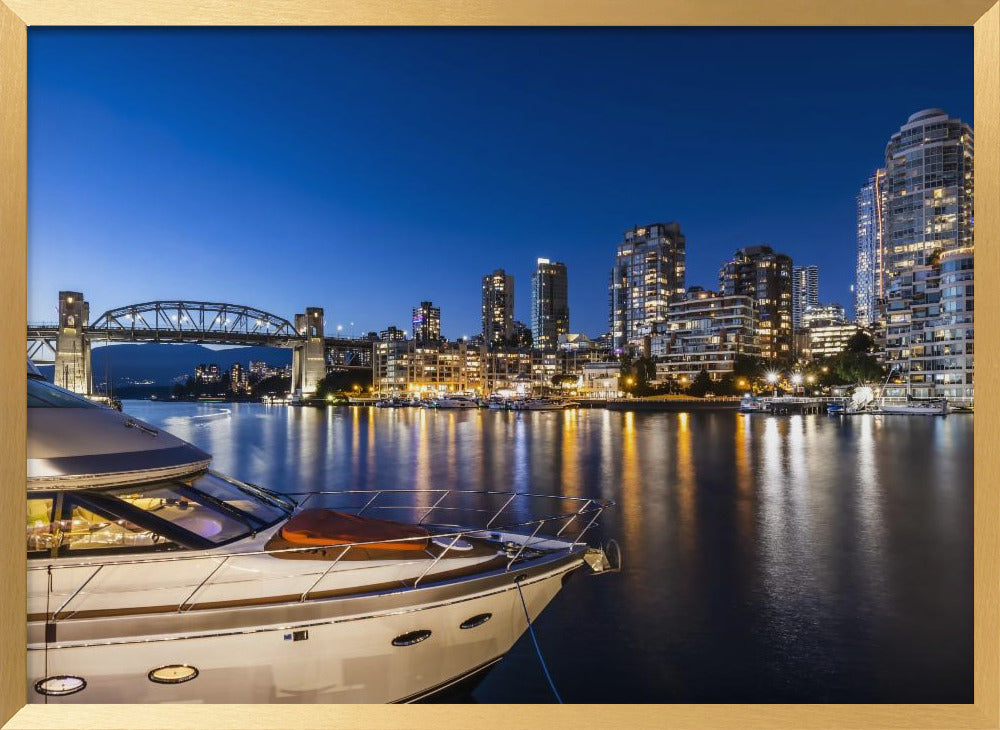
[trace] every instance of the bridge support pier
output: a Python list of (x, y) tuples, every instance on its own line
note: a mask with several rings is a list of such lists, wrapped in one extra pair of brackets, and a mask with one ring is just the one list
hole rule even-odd
[(304, 396), (309, 396), (315, 393), (319, 383), (326, 375), (324, 328), (324, 309), (311, 307), (306, 309), (305, 314), (296, 314), (294, 323), (296, 331), (305, 338), (304, 342), (295, 346), (293, 353), (292, 382), (292, 393)]
[(89, 317), (89, 306), (81, 292), (61, 291), (59, 295), (59, 316), (54, 375), (55, 384), (77, 393), (88, 395), (92, 392), (91, 361), (90, 343), (85, 333)]

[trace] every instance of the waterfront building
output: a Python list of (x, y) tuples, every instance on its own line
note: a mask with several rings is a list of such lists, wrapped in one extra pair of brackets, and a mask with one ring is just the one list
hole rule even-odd
[(675, 298), (668, 307), (665, 333), (650, 335), (650, 355), (657, 360), (657, 380), (685, 377), (692, 379), (705, 370), (714, 381), (734, 372), (737, 357), (759, 357), (758, 326), (753, 298), (743, 295), (726, 295), (692, 286), (683, 296)]
[(775, 252), (770, 246), (758, 245), (737, 250), (732, 259), (721, 268), (719, 276), (719, 291), (726, 296), (747, 296), (751, 298), (757, 319), (757, 333), (761, 356), (769, 360), (788, 360), (792, 354), (792, 261), (789, 256)]
[(218, 364), (213, 363), (211, 364), (199, 364), (195, 369), (195, 381), (203, 383), (219, 383), (222, 379), (222, 371)]
[(562, 352), (585, 352), (598, 348), (597, 344), (584, 334), (574, 333), (569, 333), (558, 336), (557, 349)]
[(792, 325), (795, 330), (803, 326), (802, 315), (808, 308), (817, 306), (819, 302), (818, 295), (818, 283), (819, 279), (818, 266), (814, 265), (793, 266), (792, 295)]
[(928, 109), (913, 114), (886, 146), (885, 280), (883, 309), (885, 322), (880, 341), (885, 363), (903, 377), (905, 390), (912, 395), (941, 396), (972, 399), (973, 389), (973, 133), (970, 126), (938, 109)]
[(389, 326), (384, 330), (380, 331), (377, 336), (377, 341), (388, 342), (406, 340), (406, 331), (393, 326)]
[(488, 393), (516, 390), (518, 383), (531, 378), (533, 354), (529, 349), (496, 347), (484, 350), (482, 354), (484, 365), (484, 390)]
[(566, 265), (560, 262), (554, 262), (544, 258), (539, 258), (532, 279), (532, 302), (531, 323), (533, 346), (537, 349), (555, 349), (559, 335), (569, 333), (568, 279)]
[(818, 305), (810, 307), (803, 312), (802, 327), (809, 328), (815, 326), (824, 326), (832, 324), (843, 324), (847, 321), (845, 308), (839, 304), (834, 303), (830, 304)]
[(815, 360), (834, 356), (844, 351), (851, 338), (862, 329), (857, 323), (847, 321), (844, 307), (838, 304), (826, 304), (808, 308), (803, 314), (804, 336), (804, 345), (798, 350), (803, 358)]
[(916, 266), (900, 275), (897, 284), (890, 289), (886, 309), (885, 354), (886, 364), (900, 375), (904, 384), (888, 394), (906, 394), (918, 397), (946, 397), (952, 399), (972, 400), (974, 396), (974, 257), (972, 246), (965, 249), (955, 249), (931, 256), (926, 264)]
[(874, 172), (860, 191), (857, 198), (857, 262), (855, 286), (855, 318), (859, 325), (867, 327), (875, 324), (880, 318), (879, 302), (884, 299), (885, 273), (884, 259), (885, 254), (886, 182), (886, 170), (880, 169)]
[(436, 344), (422, 344), (413, 339), (378, 342), (374, 347), (373, 368), (373, 389), (380, 395), (432, 396), (443, 392), (484, 392), (483, 361), (479, 349), (461, 341), (453, 343), (441, 341)]
[(239, 363), (233, 363), (230, 369), (229, 378), (229, 387), (231, 392), (236, 393), (245, 392), (247, 389), (247, 373)]
[(578, 388), (579, 395), (584, 398), (603, 399), (620, 398), (622, 394), (620, 387), (620, 375), (621, 365), (616, 361), (598, 361), (584, 364), (580, 374)]
[(973, 245), (973, 133), (969, 125), (939, 109), (925, 109), (912, 115), (896, 134), (891, 137), (885, 151), (886, 169), (885, 273), (888, 287), (902, 286), (901, 276), (919, 266), (927, 265), (932, 255), (959, 249), (967, 249)]
[(514, 335), (514, 278), (502, 269), (498, 269), (482, 278), (482, 337), (485, 344), (489, 346), (505, 345), (511, 342)]
[(441, 330), (440, 307), (434, 307), (432, 302), (423, 300), (418, 307), (414, 307), (412, 311), (412, 326), (413, 340), (422, 345), (428, 345), (442, 342)]
[(623, 233), (623, 241), (618, 245), (609, 283), (609, 321), (611, 344), (619, 352), (627, 346), (637, 346), (667, 318), (667, 310), (671, 297), (683, 293), (685, 288), (686, 240), (677, 222), (639, 225)]

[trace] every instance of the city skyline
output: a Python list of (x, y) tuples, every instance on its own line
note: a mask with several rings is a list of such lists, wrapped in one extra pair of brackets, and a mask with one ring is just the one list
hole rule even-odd
[[(530, 274), (539, 256), (567, 263), (572, 331), (598, 336), (607, 330), (606, 281), (622, 231), (653, 221), (678, 221), (687, 237), (688, 285), (712, 288), (718, 267), (737, 249), (762, 243), (822, 270), (820, 300), (849, 305), (856, 264), (856, 192), (883, 158), (886, 139), (916, 110), (936, 106), (972, 125), (971, 32), (966, 29), (818, 30), (591, 29), (462, 31), (130, 31), (44, 29), (30, 32), (29, 320), (51, 321), (59, 289), (82, 290), (96, 313), (131, 302), (177, 297), (252, 304), (288, 317), (310, 304), (324, 307), (329, 330), (339, 323), (357, 333), (407, 326), (412, 304), (430, 299), (444, 311), (444, 336), (455, 338), (480, 332), (481, 276), (500, 267), (519, 281), (513, 318), (529, 320)], [(919, 79), (887, 88), (857, 71), (916, 42), (939, 44), (949, 50), (917, 62)], [(841, 59), (831, 68), (831, 50), (864, 36), (870, 52), (864, 60)], [(640, 63), (625, 51), (655, 48), (666, 40), (675, 50), (668, 63)], [(723, 51), (712, 63), (679, 60), (708, 48)], [(335, 101), (350, 92), (352, 117)], [(276, 68), (267, 67), (277, 52), (289, 51)], [(496, 94), (492, 100), (475, 94), (485, 84)], [(353, 76), (336, 71), (349, 57)], [(545, 73), (527, 71), (543, 59)]]

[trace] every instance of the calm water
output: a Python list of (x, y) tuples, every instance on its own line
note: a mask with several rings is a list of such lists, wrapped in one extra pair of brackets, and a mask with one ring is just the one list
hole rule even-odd
[[(973, 666), (973, 417), (747, 417), (730, 412), (681, 414), (590, 411), (518, 413), (358, 408), (298, 409), (247, 404), (164, 404), (130, 401), (124, 409), (214, 453), (214, 468), (279, 490), (413, 488), (510, 489), (612, 499), (618, 504), (603, 520), (602, 535), (620, 541), (626, 566), (620, 575), (575, 578), (541, 616), (535, 628), (556, 684), (567, 702), (972, 702)], [(527, 635), (469, 698), (481, 702), (551, 702), (552, 698)]]

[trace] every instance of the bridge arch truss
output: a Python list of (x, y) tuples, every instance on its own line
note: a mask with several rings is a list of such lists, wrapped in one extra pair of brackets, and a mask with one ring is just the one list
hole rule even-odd
[(87, 327), (93, 339), (104, 337), (112, 341), (155, 341), (174, 342), (181, 341), (220, 344), (260, 344), (274, 346), (286, 346), (304, 338), (287, 319), (250, 306), (212, 302), (180, 301), (154, 301), (122, 307), (105, 312)]

